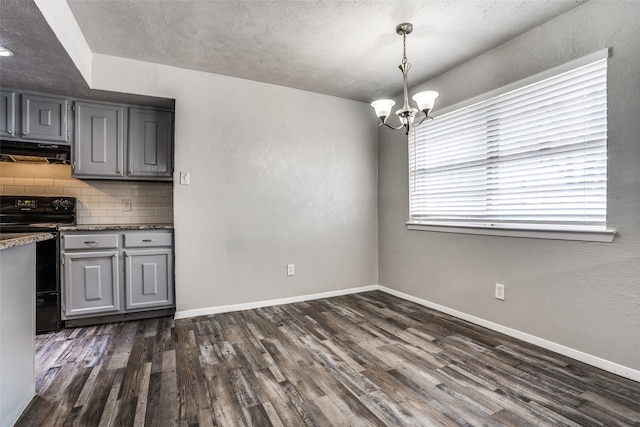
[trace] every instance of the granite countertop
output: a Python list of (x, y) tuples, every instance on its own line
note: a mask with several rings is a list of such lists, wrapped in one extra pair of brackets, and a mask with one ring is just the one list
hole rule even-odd
[(55, 238), (54, 234), (45, 232), (38, 233), (4, 233), (0, 234), (0, 250), (25, 245)]
[(167, 229), (171, 230), (175, 227), (171, 224), (108, 224), (100, 225), (92, 224), (88, 225), (62, 226), (58, 228), (61, 231), (94, 231), (127, 230), (156, 230)]

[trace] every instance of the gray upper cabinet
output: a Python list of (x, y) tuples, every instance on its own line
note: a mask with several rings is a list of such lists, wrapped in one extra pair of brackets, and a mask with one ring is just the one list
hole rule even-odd
[(68, 100), (63, 98), (28, 94), (22, 94), (22, 137), (26, 139), (38, 140), (64, 143), (68, 143), (67, 122), (67, 118)]
[[(15, 89), (0, 89), (0, 137), (6, 140), (10, 138), (22, 143), (42, 144), (48, 142), (57, 145), (70, 145), (72, 156), (72, 176), (79, 178), (91, 179), (169, 181), (173, 180), (173, 111), (97, 101), (82, 100)], [(74, 114), (67, 112), (73, 102)]]
[(124, 176), (124, 106), (81, 102), (75, 102), (75, 135), (73, 155), (73, 174), (77, 177), (102, 178), (106, 177), (119, 178)]
[(6, 91), (2, 90), (0, 93), (0, 136), (5, 137), (15, 137), (16, 130), (15, 125), (16, 92), (10, 91)]
[(129, 111), (128, 156), (128, 175), (132, 177), (144, 177), (160, 179), (171, 179), (173, 170), (172, 162), (173, 144), (173, 112), (131, 107)]

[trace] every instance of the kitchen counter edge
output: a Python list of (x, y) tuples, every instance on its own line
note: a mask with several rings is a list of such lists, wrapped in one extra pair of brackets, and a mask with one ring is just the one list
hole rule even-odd
[(119, 224), (115, 225), (86, 225), (64, 226), (58, 228), (59, 231), (106, 231), (129, 230), (173, 230), (174, 226), (171, 224)]
[(54, 239), (55, 238), (54, 234), (45, 232), (40, 232), (36, 233), (10, 233), (0, 234), (0, 250), (7, 249), (14, 247), (25, 245), (42, 241)]

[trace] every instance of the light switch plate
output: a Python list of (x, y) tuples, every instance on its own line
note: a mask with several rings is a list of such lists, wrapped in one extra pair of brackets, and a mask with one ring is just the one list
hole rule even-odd
[(180, 184), (183, 185), (189, 185), (190, 183), (190, 173), (188, 172), (180, 172)]

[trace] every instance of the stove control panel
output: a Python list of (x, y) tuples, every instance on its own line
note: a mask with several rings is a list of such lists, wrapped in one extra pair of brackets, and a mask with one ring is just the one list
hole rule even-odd
[(12, 196), (0, 195), (0, 224), (5, 230), (8, 227), (20, 228), (31, 227), (50, 228), (62, 225), (73, 225), (76, 221), (76, 212), (77, 198), (70, 196)]
[(16, 199), (15, 203), (15, 207), (21, 209), (33, 209), (37, 208), (39, 202), (35, 199)]
[(63, 199), (54, 199), (52, 203), (52, 206), (57, 210), (69, 210), (73, 208), (74, 204), (74, 202), (70, 199), (65, 199), (67, 198)]

